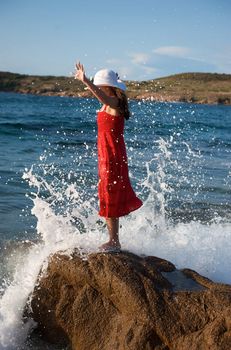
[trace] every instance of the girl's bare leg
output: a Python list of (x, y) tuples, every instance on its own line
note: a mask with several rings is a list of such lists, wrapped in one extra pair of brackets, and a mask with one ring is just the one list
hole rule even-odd
[(112, 247), (120, 248), (121, 246), (119, 240), (119, 218), (106, 218), (106, 222), (108, 230), (109, 236), (109, 241), (101, 246), (101, 248), (105, 248)]

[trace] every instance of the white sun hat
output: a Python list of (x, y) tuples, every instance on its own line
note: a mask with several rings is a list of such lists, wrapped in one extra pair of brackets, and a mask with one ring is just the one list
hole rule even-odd
[(102, 69), (95, 74), (94, 80), (94, 84), (98, 86), (109, 86), (118, 88), (124, 91), (126, 90), (126, 86), (125, 83), (120, 80), (117, 73), (112, 70), (106, 69)]

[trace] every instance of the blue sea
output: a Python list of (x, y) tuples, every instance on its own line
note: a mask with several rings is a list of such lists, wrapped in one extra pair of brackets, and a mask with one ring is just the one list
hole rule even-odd
[[(81, 247), (84, 253), (96, 251), (98, 246), (108, 238), (104, 220), (98, 216), (97, 178), (97, 138), (96, 111), (101, 106), (95, 99), (24, 95), (9, 93), (0, 93), (0, 313), (0, 349), (57, 349), (54, 345), (43, 342), (31, 334), (36, 325), (32, 319), (23, 320), (23, 311), (36, 282), (40, 269), (46, 271), (46, 262), (49, 255), (62, 249), (68, 254), (76, 247)], [(231, 283), (230, 267), (231, 263), (231, 106), (205, 105), (182, 103), (161, 103), (153, 101), (129, 101), (132, 114), (125, 127), (125, 139), (129, 163), (129, 174), (134, 189), (144, 204), (140, 209), (121, 219), (120, 236), (122, 247), (137, 254), (154, 255), (171, 261), (179, 268), (190, 268), (218, 282)]]

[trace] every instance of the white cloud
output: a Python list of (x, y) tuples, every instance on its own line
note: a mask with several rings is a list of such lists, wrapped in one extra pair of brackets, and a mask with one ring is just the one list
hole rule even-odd
[[(139, 52), (137, 53), (133, 53), (127, 54), (127, 57), (118, 58), (114, 57), (109, 58), (105, 61), (106, 63), (105, 67), (117, 71), (121, 79), (129, 80), (132, 79), (137, 79), (142, 80), (152, 78), (154, 74), (158, 71), (152, 64), (151, 60), (152, 58), (151, 54), (148, 54), (144, 52)], [(126, 58), (129, 57), (129, 60)]]
[(144, 53), (132, 53), (134, 54), (130, 54), (131, 59), (132, 63), (137, 64), (146, 64), (148, 61), (150, 57), (148, 54)]
[(134, 72), (133, 73), (133, 69), (131, 65), (128, 66), (128, 62), (126, 60), (118, 58), (110, 58), (105, 61), (106, 63), (105, 67), (109, 69), (112, 69), (116, 71), (119, 75), (121, 79), (127, 79), (130, 75), (132, 76)]
[(127, 66), (120, 66), (118, 70), (120, 78), (123, 79), (128, 79), (132, 77), (134, 73), (133, 69), (130, 65), (129, 67)]
[(107, 68), (115, 70), (119, 75), (121, 79), (128, 80), (147, 80), (179, 73), (188, 72), (220, 72), (231, 73), (231, 64), (230, 57), (231, 47), (229, 46), (215, 53), (210, 49), (193, 48), (184, 46), (161, 46), (149, 51), (125, 52), (124, 55), (107, 57), (104, 62), (100, 61), (100, 65), (97, 63), (97, 70), (102, 68), (102, 64)]
[(169, 56), (174, 57), (180, 57), (184, 58), (188, 56), (191, 52), (191, 49), (186, 47), (176, 46), (162, 46), (164, 47), (160, 47), (153, 50), (153, 53), (161, 55)]

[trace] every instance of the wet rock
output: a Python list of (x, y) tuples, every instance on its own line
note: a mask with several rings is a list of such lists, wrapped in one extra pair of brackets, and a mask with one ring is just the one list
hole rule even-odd
[(30, 315), (38, 322), (37, 330), (48, 340), (55, 343), (60, 342), (71, 344), (71, 348), (75, 350), (150, 350), (155, 349), (194, 350), (225, 350), (231, 349), (231, 286), (215, 283), (193, 271), (188, 269), (178, 271), (172, 263), (156, 257), (140, 257), (128, 252), (91, 254), (83, 259), (77, 250), (69, 257), (60, 252), (50, 257), (46, 273), (40, 276), (32, 298)]

